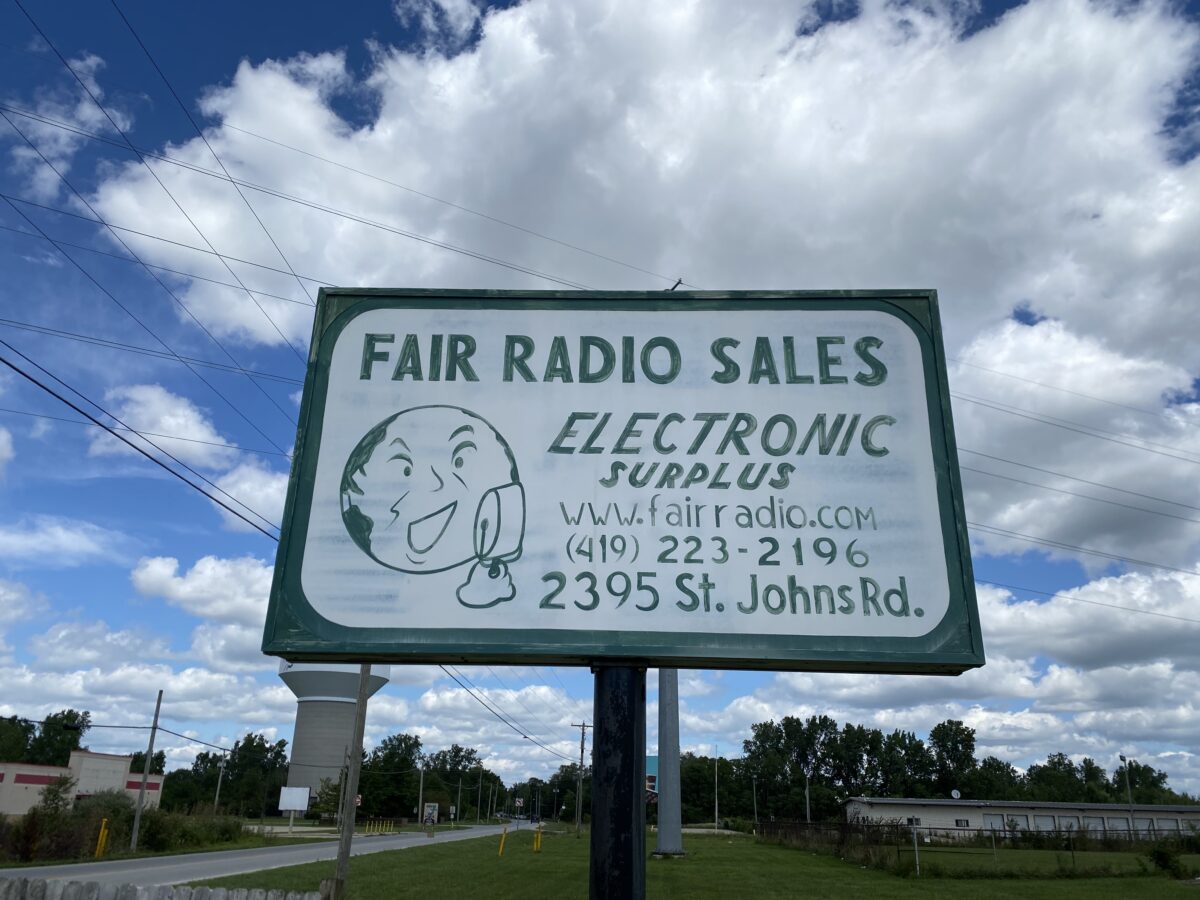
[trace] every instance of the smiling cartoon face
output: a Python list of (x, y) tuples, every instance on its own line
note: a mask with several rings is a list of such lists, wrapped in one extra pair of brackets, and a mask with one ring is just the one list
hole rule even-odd
[(498, 432), (481, 417), (453, 406), (427, 406), (408, 409), (382, 422), (365, 435), (348, 458), (341, 485), (343, 519), (352, 538), (368, 554), (383, 565), (406, 572), (423, 573), (443, 571), (476, 559), (475, 522), (482, 498), (492, 488), (518, 481), (513, 453)]

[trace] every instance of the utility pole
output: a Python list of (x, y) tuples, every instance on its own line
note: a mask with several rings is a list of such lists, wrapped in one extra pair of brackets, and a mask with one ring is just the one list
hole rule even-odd
[(805, 771), (805, 797), (806, 819), (806, 824), (811, 824), (810, 800), (809, 781), (809, 772)]
[(155, 741), (163, 693), (161, 688), (158, 692), (149, 742), (143, 766), (143, 770), (131, 833), (131, 851), (137, 851), (141, 817), (144, 805), (147, 781), (153, 758)]
[(752, 776), (752, 786), (753, 806), (755, 827), (757, 827), (759, 823), (757, 805), (757, 781), (756, 776)]
[(719, 828), (719, 785), (718, 783), (719, 769), (718, 761), (720, 756), (715, 745), (714, 748), (714, 833)]
[(423, 759), (420, 768), (419, 791), (419, 796), (417, 809), (418, 821), (421, 825), (425, 824), (424, 818), (423, 793), (423, 783), (425, 767)]
[(1125, 778), (1127, 790), (1127, 797), (1130, 813), (1130, 838), (1132, 843), (1134, 831), (1134, 809), (1131, 790), (1130, 771), (1129, 772), (1130, 761), (1122, 754), (1118, 757), (1123, 764), (1125, 772)]
[(226, 765), (226, 757), (223, 755), (218, 764), (219, 773), (214, 802), (214, 815), (219, 814), (219, 799), (223, 777)]
[(355, 715), (344, 789), (341, 801), (341, 818), (337, 860), (331, 894), (331, 900), (345, 900), (351, 847), (355, 825), (356, 801), (361, 766), (367, 702), (370, 692), (370, 678), (371, 664), (360, 664), (359, 682), (356, 699)]
[(585, 723), (572, 723), (572, 727), (581, 727), (580, 761), (577, 776), (576, 807), (576, 830), (577, 838), (581, 833), (584, 755), (586, 744), (586, 730), (591, 726)]
[(477, 825), (480, 824), (481, 811), (482, 793), (483, 771), (482, 763), (480, 763), (479, 772), (479, 779), (477, 799)]
[(461, 804), (462, 788), (462, 780), (460, 776), (458, 787), (457, 802), (455, 810), (455, 814), (452, 818), (452, 825), (454, 825), (457, 818), (461, 817), (462, 808)]

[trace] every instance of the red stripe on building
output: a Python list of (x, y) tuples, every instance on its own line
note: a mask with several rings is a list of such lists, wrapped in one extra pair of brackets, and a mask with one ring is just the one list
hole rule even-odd
[[(126, 786), (127, 789), (140, 790), (141, 784), (140, 778), (137, 780), (128, 780)], [(161, 784), (150, 781), (147, 781), (146, 785), (146, 789), (152, 791), (160, 790)]]
[(0, 773), (0, 782), (4, 782), (5, 774), (7, 773), (1, 772)]
[(48, 785), (53, 783), (58, 780), (61, 776), (56, 776), (25, 773), (16, 773), (14, 779), (14, 783), (19, 784), (29, 784)]

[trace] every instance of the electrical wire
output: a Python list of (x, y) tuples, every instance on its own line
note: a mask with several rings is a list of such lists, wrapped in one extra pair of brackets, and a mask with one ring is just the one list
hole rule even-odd
[(1190, 575), (1200, 575), (1197, 571), (1129, 557), (1095, 549), (1026, 534), (985, 524), (967, 521), (967, 525), (972, 528), (996, 535), (1015, 538), (1023, 541), (1091, 555), (1116, 561)]
[(1104, 483), (1089, 480), (1024, 463), (966, 448), (959, 446), (958, 451), (967, 453), (996, 461), (1058, 477), (1154, 501), (1194, 510), (1200, 512), (1200, 507), (1135, 491), (1128, 490)]
[(1150, 610), (1113, 604), (1070, 595), (1063, 592), (1053, 592), (980, 578), (975, 578), (978, 583), (990, 585), (1012, 591), (1019, 591), (1032, 593), (1052, 598), (1060, 598), (1070, 601), (1122, 611), (1141, 614), (1193, 624), (1200, 624), (1200, 619), (1191, 618)]
[[(48, 239), (38, 234), (10, 226), (0, 225), (0, 230), (7, 231), (39, 241), (49, 240), (62, 246), (80, 250), (112, 259), (142, 266), (146, 268), (230, 288), (237, 289), (235, 284), (195, 273), (153, 264), (116, 253), (55, 238)], [(275, 299), (294, 304), (308, 306), (304, 301), (260, 290), (253, 289), (253, 293), (259, 296)]]
[(1027, 481), (1010, 476), (978, 469), (960, 464), (960, 470), (1005, 480), (1039, 489), (1103, 503), (1117, 507), (1200, 525), (1200, 519), (1192, 518), (1171, 513), (1097, 497), (1050, 486)]
[[(114, 426), (116, 430), (127, 431), (143, 436), (154, 437), (221, 448), (233, 451), (279, 456), (289, 458), (288, 454), (277, 451), (255, 448), (248, 448), (226, 443), (152, 432), (148, 431), (138, 431), (122, 426)], [(89, 427), (100, 427), (91, 422), (5, 407), (0, 407), (0, 413), (5, 413), (24, 416), (39, 419)]]
[[(16, 207), (12, 199), (5, 197), (7, 203), (40, 234), (52, 243), (60, 253), (111, 299), (120, 308), (171, 353), (177, 355), (169, 345), (130, 309), (121, 302), (61, 247), (54, 243), (38, 224)], [(12, 121), (6, 113), (0, 110), (0, 114), (25, 142), (92, 213), (103, 224), (102, 219), (88, 201), (45, 155)], [(194, 315), (186, 305), (154, 272), (147, 268), (147, 272), (160, 285), (215, 344), (220, 347), (236, 366), (237, 361), (228, 350)], [(278, 449), (283, 450), (276, 443), (213, 385), (193, 370), (193, 374), (237, 413), (266, 440)], [(260, 385), (256, 385), (258, 389), (293, 424), (297, 424)], [(132, 257), (140, 262), (140, 258), (115, 232), (110, 230), (114, 237)]]
[(157, 358), (174, 362), (185, 362), (200, 366), (237, 374), (248, 373), (258, 378), (295, 386), (302, 386), (303, 380), (252, 369), (243, 369), (209, 360), (186, 356), (170, 354), (144, 347), (44, 326), (0, 317), (0, 325), (39, 334)]
[[(144, 156), (137, 150), (124, 131), (84, 80), (75, 70), (24, 6), (20, 0), (12, 0), (83, 90), (137, 157), (182, 215), (210, 249), (216, 252), (216, 248), (164, 183)], [(296, 349), (254, 296), (245, 286), (232, 267), (225, 263), (226, 269), (245, 291), (250, 299), (303, 365), (306, 356)]]
[[(674, 277), (661, 274), (537, 231), (399, 183), (389, 179), (294, 146), (224, 121), (222, 127), (280, 147), (403, 191), (531, 236), (664, 281), (676, 282)], [(696, 287), (685, 282), (680, 282), (687, 287)]]
[[(210, 500), (269, 538), (279, 540), (260, 526), (163, 462), (56, 391), (22, 369), (10, 360), (0, 354), (0, 362), (15, 372), (102, 428), (146, 458), (202, 494)], [(111, 418), (124, 425), (119, 419), (55, 376), (50, 375), (56, 380)], [(7, 342), (0, 340), (0, 346), (4, 346), (44, 372), (45, 370)], [(278, 527), (242, 502), (230, 497), (234, 501), (273, 527)], [(173, 456), (143, 436), (144, 440), (165, 455), (178, 462)], [(208, 483), (213, 484), (185, 464), (180, 464)], [(223, 495), (231, 496), (222, 489), (214, 485)]]
[[(97, 219), (82, 215), (73, 211), (38, 203), (28, 199), (0, 192), (0, 197), (9, 201), (40, 209), (105, 227), (195, 252), (216, 257), (224, 261), (234, 262), (283, 275), (289, 274), (286, 271), (258, 262), (248, 260), (145, 232), (129, 227), (113, 224), (101, 218)], [(300, 276), (321, 286), (333, 286), (334, 282), (307, 276)], [(54, 239), (49, 237), (43, 232), (38, 235), (54, 243), (59, 243)], [(309, 306), (307, 302), (288, 299), (288, 302)], [(268, 296), (275, 296), (260, 292), (256, 292)]]
[(140, 36), (115, 0), (111, 0), (112, 5), (183, 112), (226, 176), (234, 186), (238, 194), (295, 279), (302, 292), (315, 303), (306, 286), (296, 274), (294, 269), (281, 248), (239, 186), (233, 180), (224, 163), (216, 152), (150, 51)]
[(950, 396), (960, 400), (1022, 418), (1125, 446), (1173, 459), (1194, 463), (1200, 463), (1200, 457), (1187, 456), (1167, 453), (1153, 447), (1164, 447), (1168, 449), (1182, 449), (1145, 441), (1134, 443), (1119, 439), (1119, 433), (1110, 432), (1078, 423), (1032, 413), (1023, 409), (973, 397), (952, 391)]
[[(216, 171), (155, 152), (135, 147), (131, 143), (127, 146), (109, 139), (6, 104), (0, 104), (0, 108), (73, 133), (135, 153), (143, 160), (153, 159), (222, 181), (230, 181), (242, 187), (317, 211), (427, 245), (432, 246), (575, 289), (590, 289), (588, 285), (563, 278), (514, 262), (371, 219), (277, 189), (245, 180), (229, 178)], [(210, 250), (223, 261), (226, 257), (209, 244)], [(275, 270), (288, 275), (285, 270)]]
[(438, 665), (442, 670), (495, 717), (523, 738), (529, 740), (537, 746), (553, 755), (570, 762), (570, 758), (547, 746), (528, 734), (516, 724), (500, 712), (496, 710), (470, 688), (467, 684), (444, 665)]

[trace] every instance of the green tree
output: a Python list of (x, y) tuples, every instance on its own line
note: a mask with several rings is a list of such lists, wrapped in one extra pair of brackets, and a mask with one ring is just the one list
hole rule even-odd
[(1029, 766), (1025, 777), (1030, 799), (1042, 802), (1080, 802), (1084, 799), (1085, 790), (1080, 771), (1069, 757), (1060, 752), (1049, 754), (1045, 764), (1033, 764)]
[(385, 737), (365, 759), (361, 772), (359, 792), (364, 800), (360, 812), (365, 816), (393, 818), (412, 818), (418, 802), (420, 770), (423, 760), (420, 737), (401, 733)]
[(268, 811), (277, 811), (279, 791), (286, 781), (288, 760), (286, 750), (287, 743), (284, 739), (271, 744), (262, 734), (250, 733), (237, 741), (228, 755), (222, 798), (224, 807), (238, 810), (239, 815), (266, 815)]
[(63, 767), (67, 765), (72, 751), (80, 749), (82, 739), (91, 726), (90, 712), (79, 712), (73, 709), (64, 709), (57, 713), (47, 715), (28, 744), (23, 761), (32, 764)]
[(930, 732), (929, 741), (935, 761), (935, 785), (939, 796), (949, 796), (952, 790), (959, 789), (976, 765), (974, 754), (975, 746), (975, 731), (958, 720), (947, 720), (935, 726)]
[(965, 777), (962, 793), (969, 798), (984, 800), (1015, 800), (1024, 799), (1027, 795), (1022, 777), (1012, 765), (993, 756), (987, 756)]
[(1079, 765), (1080, 777), (1083, 783), (1083, 801), (1094, 803), (1110, 802), (1115, 796), (1114, 787), (1109, 780), (1106, 771), (1091, 758), (1085, 757)]
[(934, 789), (935, 760), (927, 745), (912, 732), (896, 730), (883, 738), (879, 762), (879, 794), (885, 797), (929, 797)]
[[(165, 752), (160, 750), (155, 752), (152, 762), (149, 774), (164, 774), (166, 762)], [(145, 758), (145, 753), (142, 751), (137, 751), (132, 754), (130, 769), (131, 773), (141, 774), (143, 770)]]
[(28, 748), (36, 732), (35, 726), (27, 720), (19, 718), (15, 715), (5, 718), (0, 718), (0, 761), (9, 762), (18, 762), (24, 760), (27, 754)]

